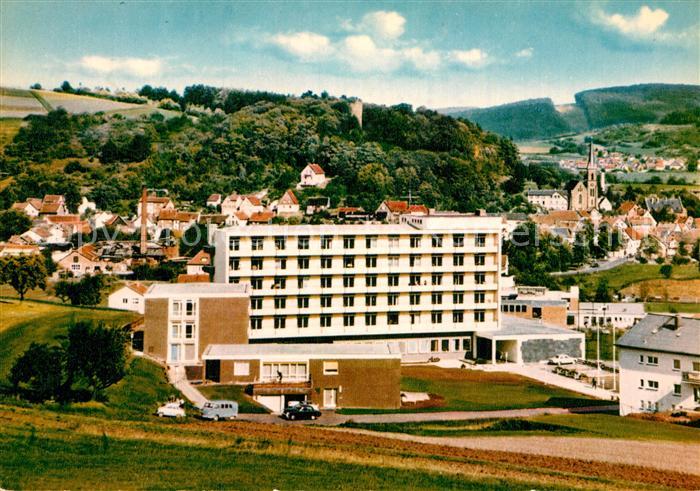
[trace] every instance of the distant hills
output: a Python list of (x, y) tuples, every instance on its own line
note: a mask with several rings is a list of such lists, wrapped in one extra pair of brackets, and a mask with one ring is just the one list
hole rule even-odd
[(550, 98), (534, 99), (486, 108), (448, 108), (439, 112), (456, 117), (463, 117), (476, 123), (485, 129), (518, 140), (541, 139), (619, 124), (632, 123), (657, 123), (668, 114), (672, 112), (700, 106), (700, 85), (643, 84), (630, 86), (603, 88), (583, 91), (575, 94), (575, 104), (555, 105)]

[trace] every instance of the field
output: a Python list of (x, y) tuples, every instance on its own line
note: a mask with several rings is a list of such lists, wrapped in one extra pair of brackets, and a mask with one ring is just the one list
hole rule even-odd
[(53, 108), (63, 107), (70, 113), (81, 113), (85, 112), (89, 113), (126, 110), (140, 107), (140, 105), (120, 102), (101, 98), (71, 94), (49, 91), (35, 91), (38, 96), (49, 104)]
[(671, 313), (692, 313), (696, 314), (700, 313), (700, 303), (681, 303), (659, 302), (646, 302), (645, 306), (646, 312)]
[(441, 421), (414, 423), (344, 423), (344, 427), (359, 428), (382, 432), (395, 432), (423, 436), (454, 437), (467, 436), (558, 435), (585, 437), (625, 439), (648, 441), (696, 442), (700, 440), (700, 429), (671, 423), (648, 421), (631, 417), (621, 417), (609, 414), (572, 414), (570, 415), (548, 415), (519, 419), (506, 420), (502, 419), (465, 421)]
[[(419, 407), (414, 411), (477, 411), (515, 409), (542, 407), (575, 407), (600, 404), (602, 402), (566, 390), (548, 386), (534, 380), (504, 372), (485, 372), (474, 370), (447, 369), (430, 366), (403, 366), (401, 390), (427, 393), (438, 395), (433, 405)], [(348, 414), (373, 413), (388, 413), (397, 411), (381, 410), (341, 409), (339, 413)], [(413, 411), (413, 409), (403, 409), (399, 411)]]
[[(633, 295), (650, 299), (677, 302), (700, 302), (700, 279), (675, 280), (673, 279), (656, 279), (654, 280), (646, 280), (637, 282), (622, 289), (622, 293), (626, 295)], [(691, 265), (697, 269), (697, 265)]]
[(0, 119), (0, 150), (4, 149), (4, 147), (12, 141), (19, 130), (22, 124), (22, 120), (17, 118), (12, 119), (8, 118), (6, 119)]
[(33, 114), (46, 114), (46, 109), (37, 98), (33, 95), (31, 91), (19, 89), (0, 88), (0, 118), (23, 118), (28, 115)]
[[(594, 291), (598, 283), (602, 279), (606, 279), (610, 288), (616, 292), (618, 292), (633, 284), (647, 280), (653, 280), (653, 284), (661, 288), (669, 286), (669, 280), (666, 280), (660, 272), (660, 265), (654, 264), (625, 264), (606, 271), (588, 274), (576, 275), (571, 276), (576, 284)], [(673, 271), (671, 276), (671, 280), (683, 280), (680, 287), (685, 289), (687, 294), (690, 285), (686, 280), (695, 280), (700, 279), (700, 270), (698, 270), (697, 264), (685, 264), (687, 265), (673, 266)]]

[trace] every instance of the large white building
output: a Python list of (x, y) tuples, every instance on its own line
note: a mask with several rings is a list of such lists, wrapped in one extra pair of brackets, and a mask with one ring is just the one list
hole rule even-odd
[(686, 409), (694, 410), (700, 408), (700, 319), (686, 318), (676, 316), (649, 314), (618, 340), (620, 371), (620, 415), (633, 413), (667, 411)]
[(494, 217), (444, 213), (427, 216), (404, 216), (399, 224), (323, 225), (268, 225), (224, 228), (214, 231), (216, 283), (251, 283), (250, 342), (310, 342), (391, 340), (405, 354), (459, 352), (470, 355), (475, 351), (475, 333), (499, 329), (499, 290), (502, 219)]
[(526, 195), (527, 201), (531, 204), (546, 210), (564, 210), (568, 209), (568, 200), (565, 192), (551, 189), (545, 189), (543, 190), (527, 190)]
[(613, 303), (591, 302), (581, 302), (577, 312), (575, 313), (577, 317), (576, 324), (578, 328), (594, 328), (597, 326), (613, 326), (619, 329), (625, 329), (633, 326), (647, 315), (644, 307), (644, 303), (620, 302)]

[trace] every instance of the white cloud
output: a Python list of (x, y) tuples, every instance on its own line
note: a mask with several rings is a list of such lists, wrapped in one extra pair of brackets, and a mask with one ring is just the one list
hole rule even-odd
[(305, 61), (312, 61), (324, 58), (330, 55), (333, 51), (332, 43), (328, 37), (312, 32), (298, 32), (286, 34), (277, 34), (271, 37), (270, 41), (282, 49), (295, 56)]
[(154, 58), (149, 59), (130, 57), (107, 57), (96, 55), (88, 55), (82, 57), (79, 64), (83, 68), (89, 71), (104, 74), (118, 73), (135, 77), (151, 77), (159, 74), (163, 71), (164, 65), (162, 59)]
[(455, 50), (450, 53), (450, 58), (453, 62), (472, 68), (480, 68), (490, 63), (490, 60), (486, 52), (477, 48), (466, 50)]
[(401, 52), (405, 60), (413, 65), (418, 70), (424, 70), (428, 71), (437, 69), (441, 65), (442, 57), (440, 53), (436, 51), (426, 51), (419, 47), (404, 48)]
[(534, 53), (534, 49), (532, 47), (528, 47), (528, 48), (523, 49), (515, 53), (516, 58), (530, 58), (532, 57)]
[(400, 53), (394, 49), (378, 47), (375, 43), (372, 38), (367, 35), (356, 35), (346, 37), (341, 44), (341, 56), (350, 66), (354, 70), (358, 72), (363, 72), (376, 71), (387, 72), (392, 71), (400, 67), (402, 61)]
[(653, 9), (645, 5), (640, 8), (636, 15), (626, 16), (618, 13), (608, 14), (599, 9), (595, 14), (595, 19), (598, 23), (617, 31), (627, 36), (635, 38), (641, 38), (648, 37), (656, 32), (665, 24), (669, 17), (669, 14), (661, 8)]
[(397, 39), (404, 33), (406, 20), (402, 15), (394, 11), (375, 11), (364, 15), (358, 30), (369, 34), (377, 38), (388, 40)]

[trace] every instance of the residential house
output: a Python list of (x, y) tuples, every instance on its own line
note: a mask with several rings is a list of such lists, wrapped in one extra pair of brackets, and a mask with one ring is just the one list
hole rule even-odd
[(546, 210), (564, 210), (568, 209), (568, 200), (564, 192), (551, 189), (544, 189), (542, 190), (528, 190), (526, 193), (526, 198), (529, 203)]
[(220, 194), (212, 194), (207, 198), (206, 205), (207, 207), (212, 208), (218, 207), (222, 202), (222, 195)]
[(325, 172), (318, 164), (310, 163), (300, 172), (300, 181), (296, 188), (313, 187), (318, 187), (323, 188), (327, 183)]
[(254, 225), (271, 224), (275, 216), (274, 212), (268, 211), (261, 211), (259, 212), (255, 212), (250, 215), (247, 223), (250, 225)]
[[(171, 210), (175, 209), (174, 202), (168, 197), (161, 197), (153, 195), (149, 195), (146, 199), (146, 211), (149, 221), (157, 218), (161, 210)], [(141, 205), (139, 201), (139, 205), (138, 215), (142, 214)]]
[(276, 207), (276, 211), (279, 216), (284, 216), (295, 215), (299, 214), (300, 208), (298, 200), (294, 193), (290, 190), (287, 190), (284, 194), (278, 201)]
[(31, 198), (24, 202), (13, 203), (11, 209), (22, 212), (32, 219), (38, 217), (41, 209), (42, 201)]
[(667, 209), (677, 216), (687, 217), (687, 210), (683, 205), (680, 197), (676, 197), (660, 198), (655, 195), (651, 195), (645, 198), (645, 206), (648, 211), (656, 213), (660, 212), (664, 209)]
[(196, 255), (187, 261), (186, 268), (187, 275), (202, 274), (209, 274), (204, 268), (211, 268), (211, 255), (207, 252), (201, 249)]
[(385, 200), (380, 204), (375, 213), (376, 220), (385, 221), (392, 223), (398, 223), (400, 216), (408, 212), (409, 204), (405, 201), (399, 201)]
[(184, 273), (186, 274), (179, 274), (177, 278), (177, 283), (210, 283), (211, 281), (210, 275), (206, 273), (190, 274)]
[(40, 254), (40, 249), (37, 245), (10, 243), (6, 242), (4, 243), (0, 243), (0, 257), (15, 256), (25, 255)]
[(91, 274), (99, 272), (104, 272), (106, 266), (105, 262), (101, 261), (98, 251), (94, 244), (87, 244), (79, 248), (73, 249), (56, 262), (59, 269), (71, 273), (74, 277), (79, 277), (85, 274)]
[(137, 282), (133, 283), (129, 282), (109, 295), (108, 300), (108, 306), (114, 309), (127, 310), (136, 312), (144, 315), (145, 305), (144, 296), (149, 287)]
[(307, 215), (311, 215), (325, 211), (330, 208), (330, 198), (321, 196), (314, 197), (307, 198), (306, 204), (307, 204), (305, 212)]
[(624, 302), (580, 302), (578, 311), (576, 313), (576, 326), (579, 328), (594, 328), (598, 326), (614, 327), (617, 329), (626, 329), (633, 326), (646, 317), (646, 312), (644, 307), (644, 303)]
[(700, 319), (685, 317), (653, 314), (649, 314), (617, 340), (619, 359), (620, 415), (626, 415), (632, 413), (700, 410)]

